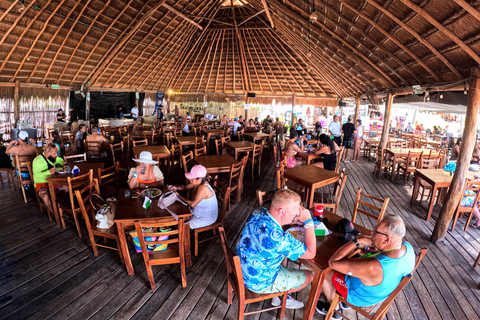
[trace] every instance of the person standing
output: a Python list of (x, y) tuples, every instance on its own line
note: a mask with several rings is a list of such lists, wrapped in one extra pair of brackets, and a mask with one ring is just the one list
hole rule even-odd
[(353, 161), (359, 161), (360, 151), (361, 146), (363, 139), (363, 134), (364, 132), (361, 119), (357, 119), (356, 123), (357, 127), (354, 134), (354, 154), (352, 162)]
[(355, 126), (353, 123), (353, 116), (349, 116), (348, 118), (348, 122), (344, 124), (343, 124), (342, 128), (343, 136), (343, 146), (345, 147), (345, 151), (344, 162), (348, 162), (348, 156), (349, 150), (352, 150), (354, 146), (354, 138)]
[(329, 131), (332, 136), (333, 134), (333, 140), (337, 145), (341, 145), (342, 144), (341, 133), (341, 126), (339, 120), (339, 118), (336, 114), (333, 119), (333, 123), (332, 121), (329, 126)]
[(118, 118), (120, 119), (123, 118), (123, 107), (121, 106), (119, 106), (116, 112), (117, 119)]
[(59, 122), (64, 123), (65, 121), (66, 116), (65, 115), (63, 111), (63, 109), (59, 109), (57, 115), (57, 122)]
[(137, 106), (138, 105), (134, 105), (132, 109), (131, 110), (131, 114), (133, 119), (136, 120), (138, 118), (139, 114), (139, 110)]

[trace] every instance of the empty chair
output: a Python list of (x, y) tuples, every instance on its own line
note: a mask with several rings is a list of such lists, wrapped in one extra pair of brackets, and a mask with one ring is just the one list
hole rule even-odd
[(340, 202), (344, 187), (346, 182), (347, 176), (345, 173), (345, 168), (344, 168), (341, 173), (338, 181), (335, 185), (333, 193), (332, 200), (333, 203), (314, 203), (314, 206), (319, 205), (320, 205), (326, 208), (331, 208), (334, 214), (337, 214)]
[(132, 141), (133, 147), (140, 146), (148, 146), (148, 140), (146, 139), (142, 139), (144, 140), (134, 140)]
[(387, 170), (387, 173), (389, 170), (392, 175), (394, 170), (393, 167), (393, 162), (386, 158), (385, 154), (384, 149), (383, 149), (379, 147), (377, 149), (376, 160), (374, 170), (374, 176), (375, 174), (378, 178), (383, 170)]
[(118, 161), (114, 165), (106, 168), (98, 168), (98, 181), (101, 194), (105, 199), (111, 196), (117, 197), (119, 188), (119, 175), (120, 165)]
[(199, 146), (197, 149), (197, 147), (194, 149), (195, 157), (200, 156), (206, 155), (207, 154), (206, 147), (204, 144), (203, 146)]
[(64, 156), (64, 160), (66, 163), (73, 162), (86, 162), (87, 158), (86, 153), (84, 153), (80, 154), (67, 156)]
[[(187, 287), (186, 276), (184, 244), (184, 221), (181, 217), (178, 221), (168, 222), (153, 221), (148, 223), (139, 221), (135, 222), (135, 226), (146, 268), (150, 284), (152, 290), (156, 289), (152, 266), (156, 265), (175, 264), (180, 264), (182, 286)], [(146, 246), (153, 246), (151, 245), (162, 246), (167, 245), (167, 248), (161, 251), (149, 251)], [(160, 228), (166, 228), (171, 229), (168, 231), (143, 231), (146, 230), (157, 229)], [(159, 240), (167, 236), (168, 236), (168, 239)]]
[(223, 153), (224, 149), (223, 146), (224, 146), (223, 142), (223, 138), (221, 139), (216, 139), (215, 142), (216, 154), (219, 155), (223, 154), (224, 152)]
[[(379, 221), (382, 219), (386, 211), (390, 198), (386, 198), (384, 199), (364, 193), (360, 187), (357, 191), (354, 209), (352, 216), (352, 223), (355, 223), (358, 212), (364, 214)], [(377, 215), (372, 213), (368, 212), (361, 208), (359, 208), (359, 204), (365, 206), (369, 208), (373, 211), (376, 211)], [(369, 199), (373, 202), (374, 201), (381, 203), (381, 208), (373, 204), (369, 203), (364, 200), (365, 198)]]
[(400, 162), (397, 168), (397, 176), (399, 175), (402, 170), (403, 172), (404, 180), (404, 184), (406, 184), (408, 177), (411, 173), (414, 173), (420, 162), (422, 157), (423, 152), (415, 152), (409, 151), (408, 155), (405, 162)]
[(193, 166), (194, 164), (194, 156), (192, 151), (191, 150), (188, 154), (184, 155), (181, 156), (182, 160), (182, 164), (184, 171), (184, 173), (188, 173)]
[[(427, 201), (428, 201), (431, 195), (432, 185), (431, 185), (424, 180), (422, 178), (419, 183), (419, 187), (415, 198), (418, 198), (419, 193), (421, 196), (419, 203), (421, 204), (425, 195), (425, 192), (428, 191), (427, 197)], [(433, 159), (426, 159), (422, 158), (421, 160), (421, 164), (419, 165), (419, 169), (438, 169), (440, 165), (440, 160), (439, 158)]]
[(255, 165), (257, 164), (258, 168), (258, 172), (257, 175), (260, 176), (262, 155), (264, 147), (264, 141), (262, 141), (260, 145), (254, 145), (253, 150), (251, 154), (251, 156), (248, 160), (249, 165), (251, 165), (251, 169), (252, 179), (254, 178)]
[[(244, 319), (244, 316), (274, 309), (280, 309), (279, 319), (284, 317), (288, 291), (269, 294), (257, 294), (247, 289), (244, 284), (243, 275), (240, 262), (240, 258), (234, 254), (230, 247), (229, 247), (223, 227), (219, 227), (219, 231), (227, 269), (227, 286), (228, 284), (227, 301), (230, 306), (233, 300), (233, 292), (238, 300), (238, 319), (240, 320)], [(273, 307), (263, 310), (258, 310), (245, 313), (245, 306), (248, 304), (272, 299), (275, 297), (281, 297), (282, 303), (277, 307)]]

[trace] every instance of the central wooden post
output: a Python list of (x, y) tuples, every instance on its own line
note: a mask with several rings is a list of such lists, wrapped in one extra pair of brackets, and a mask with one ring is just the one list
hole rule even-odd
[(357, 96), (355, 100), (355, 107), (354, 120), (354, 124), (357, 119), (358, 119), (359, 115), (361, 99), (360, 96)]
[(15, 82), (14, 93), (14, 126), (16, 126), (19, 120), (20, 116), (20, 99), (19, 95), (20, 83), (18, 80)]
[(393, 94), (390, 89), (387, 94), (385, 112), (383, 125), (382, 134), (379, 146), (382, 150), (386, 148), (388, 139), (389, 129), (389, 125), (391, 114), (392, 107), (393, 103)]
[(455, 211), (462, 197), (462, 193), (465, 181), (465, 173), (468, 169), (471, 159), (476, 137), (475, 132), (480, 103), (480, 68), (476, 67), (471, 70), (471, 76), (469, 82), (469, 91), (465, 127), (462, 137), (462, 141), (454, 175), (448, 192), (446, 197), (446, 201), (441, 210), (430, 240), (431, 242), (435, 243), (445, 237), (449, 225)]

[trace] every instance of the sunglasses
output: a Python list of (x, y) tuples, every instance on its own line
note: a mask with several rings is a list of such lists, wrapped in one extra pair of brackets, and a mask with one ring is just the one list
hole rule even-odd
[(379, 234), (389, 237), (389, 235), (384, 233), (378, 232), (375, 228), (372, 232), (372, 236), (374, 234)]

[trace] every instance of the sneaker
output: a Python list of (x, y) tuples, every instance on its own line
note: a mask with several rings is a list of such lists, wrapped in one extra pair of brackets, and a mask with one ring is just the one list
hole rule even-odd
[[(286, 308), (289, 309), (299, 309), (304, 307), (304, 303), (299, 301), (298, 301), (289, 295), (287, 297)], [(272, 306), (280, 306), (281, 304), (281, 299), (278, 297), (273, 297), (271, 302)]]
[(349, 160), (342, 160), (343, 163), (349, 163)]
[(339, 305), (342, 310), (350, 310), (351, 308), (349, 305), (345, 304), (342, 302), (340, 302)]
[[(316, 310), (319, 314), (326, 315), (327, 315), (330, 307), (330, 303), (322, 301), (318, 301), (317, 303)], [(331, 319), (340, 320), (344, 318), (340, 315), (336, 313), (334, 313)]]

